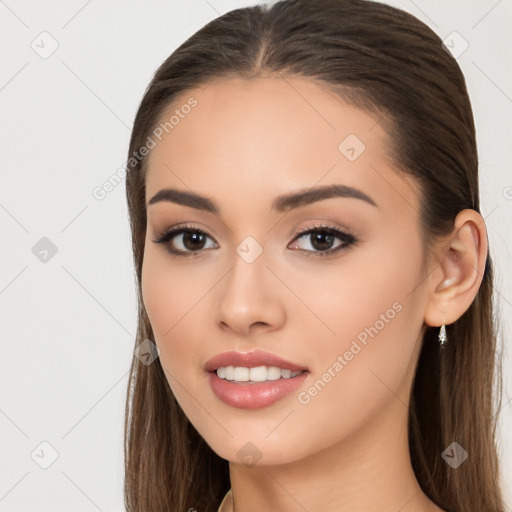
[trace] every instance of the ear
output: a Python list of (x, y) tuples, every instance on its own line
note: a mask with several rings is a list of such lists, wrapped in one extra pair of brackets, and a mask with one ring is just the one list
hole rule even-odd
[(455, 322), (469, 308), (475, 297), (482, 282), (488, 248), (486, 227), (482, 216), (474, 210), (466, 209), (458, 213), (454, 223), (454, 228), (435, 249), (433, 255), (436, 267), (430, 272), (428, 280), (429, 295), (425, 311), (425, 323), (430, 326), (439, 326)]

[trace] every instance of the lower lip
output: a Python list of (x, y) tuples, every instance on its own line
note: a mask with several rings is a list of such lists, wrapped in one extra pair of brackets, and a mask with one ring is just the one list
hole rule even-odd
[(269, 406), (283, 398), (299, 388), (303, 383), (309, 373), (305, 371), (297, 376), (292, 378), (287, 379), (281, 378), (273, 381), (255, 382), (235, 382), (220, 378), (217, 376), (216, 372), (211, 372), (209, 377), (211, 387), (216, 396), (225, 403), (233, 407), (247, 409), (257, 409)]

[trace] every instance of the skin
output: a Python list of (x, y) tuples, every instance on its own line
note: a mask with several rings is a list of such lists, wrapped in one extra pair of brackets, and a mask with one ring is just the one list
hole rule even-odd
[[(214, 81), (204, 88), (187, 91), (169, 112), (193, 96), (199, 104), (151, 150), (146, 181), (146, 201), (166, 186), (194, 192), (211, 198), (221, 207), (218, 215), (165, 201), (149, 205), (142, 279), (143, 297), (167, 380), (185, 414), (216, 453), (229, 461), (235, 512), (279, 511), (403, 512), (440, 510), (420, 489), (411, 466), (407, 441), (407, 415), (410, 391), (425, 325), (438, 326), (456, 321), (470, 305), (480, 285), (487, 248), (484, 222), (479, 213), (466, 209), (457, 216), (453, 232), (426, 251), (419, 227), (419, 191), (413, 179), (397, 172), (388, 156), (390, 144), (378, 118), (344, 103), (338, 97), (308, 79), (264, 76), (252, 80), (236, 79)], [(295, 392), (270, 406), (255, 410), (232, 408), (218, 399), (211, 390), (203, 365), (214, 355), (230, 350), (245, 352), (262, 349), (309, 368), (310, 374), (299, 391), (307, 391), (366, 328), (373, 325), (396, 302), (402, 308), (323, 389), (306, 404), (300, 403)], [(330, 198), (284, 213), (271, 212), (270, 204), (277, 195), (334, 183), (355, 187), (372, 198), (377, 207), (355, 198)], [(174, 257), (152, 240), (168, 228), (184, 223), (199, 227), (210, 236), (199, 256)], [(296, 239), (298, 229), (326, 224), (354, 233), (358, 242), (329, 257), (319, 257), (309, 235)], [(356, 134), (367, 148), (351, 163), (337, 147), (350, 134)], [(248, 235), (256, 239), (263, 251), (253, 263), (247, 263), (235, 250)], [(245, 465), (237, 453), (250, 441), (261, 456), (254, 467)], [(185, 251), (183, 234), (168, 242)], [(342, 243), (336, 238), (329, 248)]]

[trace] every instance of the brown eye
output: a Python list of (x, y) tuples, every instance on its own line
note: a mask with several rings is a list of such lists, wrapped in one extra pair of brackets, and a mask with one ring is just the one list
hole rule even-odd
[[(299, 233), (294, 240), (299, 240), (304, 239), (306, 243), (302, 247), (297, 245), (295, 241), (295, 247), (308, 253), (314, 254), (318, 256), (330, 255), (348, 247), (356, 242), (356, 238), (352, 235), (344, 232), (336, 228), (328, 226), (317, 226), (319, 227), (307, 228)], [(336, 239), (340, 241), (333, 247)], [(311, 250), (306, 247), (311, 247)]]
[(195, 227), (175, 227), (165, 232), (153, 239), (153, 242), (165, 245), (167, 250), (172, 254), (178, 256), (186, 256), (191, 254), (189, 253), (198, 253), (205, 249), (211, 248), (211, 246), (207, 246), (207, 239), (213, 240), (207, 233), (200, 229)]
[(186, 232), (183, 232), (182, 245), (184, 245), (187, 250), (191, 250), (202, 249), (205, 243), (206, 236), (201, 233), (190, 231)]

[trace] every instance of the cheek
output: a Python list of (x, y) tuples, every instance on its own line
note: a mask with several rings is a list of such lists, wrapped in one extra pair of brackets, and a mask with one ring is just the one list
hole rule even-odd
[(394, 245), (384, 243), (369, 255), (363, 253), (348, 266), (346, 271), (332, 277), (332, 294), (330, 303), (336, 307), (325, 305), (333, 330), (338, 333), (336, 341), (336, 352), (341, 353), (350, 348), (355, 339), (362, 349), (357, 358), (368, 369), (371, 365), (382, 366), (386, 361), (399, 372), (411, 358), (417, 331), (421, 329), (423, 314), (421, 308), (421, 298), (420, 285), (422, 280), (421, 257), (421, 248), (410, 244)]
[[(364, 248), (354, 250), (338, 260), (314, 263), (300, 261), (291, 267), (286, 261), (276, 272), (294, 293), (289, 295), (289, 301), (282, 295), (281, 300), (286, 302), (288, 313), (288, 328), (302, 334), (300, 338), (313, 358), (320, 363), (325, 364), (325, 355), (338, 354), (349, 348), (352, 340), (358, 339), (363, 343), (373, 339), (380, 340), (379, 346), (385, 345), (387, 350), (394, 351), (403, 344), (414, 338), (414, 325), (421, 327), (422, 321), (420, 285), (423, 279), (421, 263), (422, 259), (422, 250), (419, 243), (401, 242), (394, 244), (383, 239), (379, 243), (373, 240), (371, 251)], [(414, 324), (407, 329), (411, 314), (415, 316)]]
[[(144, 305), (153, 331), (154, 341), (159, 349), (160, 353), (159, 359), (169, 385), (179, 404), (187, 398), (181, 396), (181, 389), (185, 386), (189, 389), (191, 384), (183, 377), (192, 366), (190, 359), (192, 340), (186, 340), (188, 343), (180, 343), (178, 339), (180, 327), (186, 319), (186, 314), (194, 298), (191, 290), (185, 286), (180, 286), (180, 278), (178, 273), (173, 270), (173, 265), (166, 264), (165, 259), (154, 251), (145, 251), (141, 282)], [(178, 288), (181, 293), (175, 293)]]
[(180, 401), (180, 388), (177, 384), (186, 382), (188, 391), (194, 386), (192, 379), (197, 379), (198, 372), (201, 368), (201, 348), (204, 352), (204, 344), (208, 342), (205, 337), (208, 330), (205, 326), (205, 307), (208, 302), (208, 293), (219, 279), (213, 275), (212, 269), (200, 264), (194, 264), (193, 278), (186, 262), (175, 261), (161, 250), (150, 248), (145, 252), (142, 270), (142, 292), (144, 304), (155, 337), (154, 341), (160, 350), (160, 360), (176, 398)]
[[(153, 332), (156, 338), (157, 344), (163, 340), (167, 333), (170, 333), (177, 319), (176, 316), (183, 307), (185, 296), (179, 297), (176, 293), (176, 280), (177, 276), (172, 271), (172, 266), (166, 265), (164, 259), (153, 250), (147, 250), (144, 255), (142, 271), (142, 292), (144, 305), (152, 326)], [(186, 296), (186, 288), (184, 291)]]
[(177, 328), (187, 323), (193, 310), (203, 301), (208, 290), (215, 283), (215, 278), (210, 270), (199, 263), (192, 264), (182, 261), (166, 253), (165, 249), (149, 247), (144, 254), (141, 285), (144, 304), (157, 341), (165, 343), (172, 339)]

